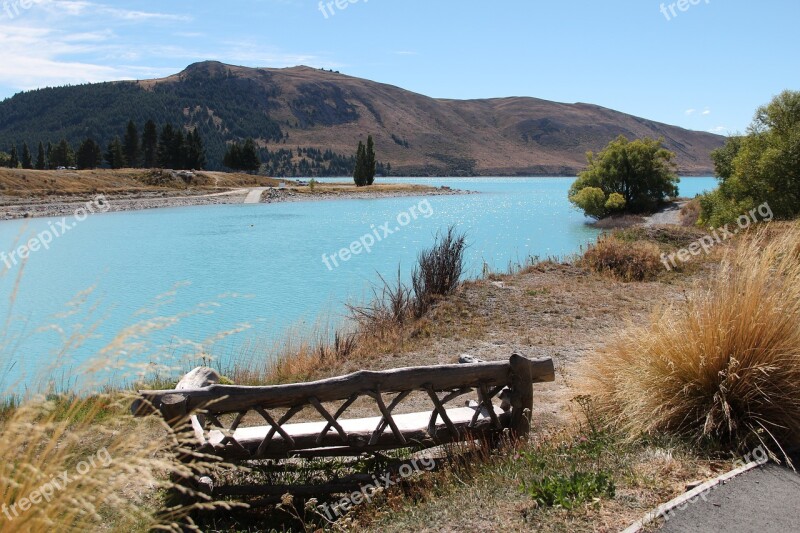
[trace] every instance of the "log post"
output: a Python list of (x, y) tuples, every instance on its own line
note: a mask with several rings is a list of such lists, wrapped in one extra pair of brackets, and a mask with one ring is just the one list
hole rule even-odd
[[(176, 392), (162, 397), (160, 404), (155, 406), (159, 409), (164, 419), (172, 429), (178, 441), (182, 443), (192, 442), (200, 447), (205, 443), (204, 431), (205, 417), (191, 412), (189, 405), (190, 396), (186, 393), (177, 392), (203, 388), (220, 383), (220, 376), (215, 370), (205, 367), (198, 367), (186, 374), (178, 383), (175, 388)], [(192, 475), (185, 477), (174, 472), (170, 479), (176, 487), (170, 490), (168, 496), (168, 504), (173, 505), (179, 505), (188, 506), (201, 500), (204, 493), (208, 498), (213, 490), (214, 484), (213, 480), (207, 476), (198, 478)], [(196, 457), (191, 453), (182, 453), (176, 458), (180, 461), (190, 466)], [(179, 490), (176, 486), (182, 486), (185, 490)]]
[(528, 435), (530, 431), (530, 418), (533, 407), (533, 389), (532, 364), (530, 360), (518, 353), (513, 353), (510, 359), (512, 385), (510, 402), (512, 407), (511, 430), (515, 437), (520, 437)]

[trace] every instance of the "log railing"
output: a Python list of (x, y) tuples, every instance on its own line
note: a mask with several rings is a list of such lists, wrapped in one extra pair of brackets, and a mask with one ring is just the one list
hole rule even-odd
[[(134, 403), (131, 410), (138, 416), (159, 412), (171, 425), (181, 428), (192, 427), (196, 447), (227, 457), (249, 459), (284, 457), (300, 452), (310, 455), (350, 455), (371, 451), (404, 447), (425, 447), (472, 438), (476, 435), (501, 431), (507, 428), (520, 435), (528, 433), (530, 412), (533, 406), (533, 383), (555, 381), (552, 359), (531, 360), (515, 353), (509, 361), (410, 368), (382, 371), (366, 371), (310, 383), (257, 387), (214, 385), (215, 378), (197, 369), (188, 375), (174, 391), (140, 391), (141, 398)], [(426, 413), (394, 414), (397, 407), (413, 393), (426, 394), (433, 408)], [(344, 414), (362, 397), (374, 402), (378, 416), (374, 419), (345, 419)], [(469, 409), (448, 409), (447, 404), (474, 392), (478, 399)], [(310, 408), (322, 419), (317, 423), (289, 423), (300, 413)], [(507, 397), (501, 412), (496, 411), (493, 400), (499, 395)], [(324, 403), (343, 402), (334, 412), (328, 411)], [(253, 418), (265, 424), (252, 427)], [(281, 416), (274, 414), (278, 410), (285, 410)]]

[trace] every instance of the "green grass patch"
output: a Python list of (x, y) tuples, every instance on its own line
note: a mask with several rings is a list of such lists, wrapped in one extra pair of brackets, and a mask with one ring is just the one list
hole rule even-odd
[(522, 489), (541, 505), (548, 507), (560, 507), (566, 509), (571, 509), (602, 497), (614, 498), (616, 490), (615, 485), (609, 474), (604, 472), (574, 472), (568, 476), (561, 475), (545, 476), (528, 481), (523, 481)]

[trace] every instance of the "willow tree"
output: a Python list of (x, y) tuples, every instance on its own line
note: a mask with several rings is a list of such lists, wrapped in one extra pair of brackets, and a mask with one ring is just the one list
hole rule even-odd
[(677, 196), (679, 179), (675, 171), (675, 154), (662, 146), (662, 141), (646, 138), (630, 141), (624, 136), (620, 136), (605, 147), (599, 154), (587, 153), (587, 169), (580, 173), (578, 178), (569, 191), (569, 198), (572, 203), (581, 209), (589, 216), (600, 218), (619, 212), (641, 213), (654, 211), (669, 199)]

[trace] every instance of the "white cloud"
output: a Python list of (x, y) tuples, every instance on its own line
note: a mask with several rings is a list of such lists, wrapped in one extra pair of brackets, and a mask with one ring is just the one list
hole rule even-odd
[[(55, 85), (74, 84), (127, 79), (134, 79), (141, 75), (142, 67), (116, 66), (103, 65), (80, 59), (63, 59), (64, 57), (98, 50), (99, 44), (113, 38), (113, 32), (109, 31), (69, 33), (47, 28), (13, 25), (0, 25), (0, 48), (4, 51), (3, 64), (0, 74), (0, 84), (23, 90)], [(158, 69), (145, 69), (153, 74), (161, 74)]]
[(702, 113), (702, 115), (706, 116), (711, 115), (711, 110), (709, 108), (705, 108), (705, 109)]
[(693, 115), (696, 111), (696, 109), (692, 108), (688, 109), (685, 112), (686, 115), (689, 116)]

